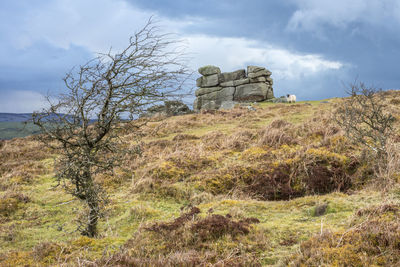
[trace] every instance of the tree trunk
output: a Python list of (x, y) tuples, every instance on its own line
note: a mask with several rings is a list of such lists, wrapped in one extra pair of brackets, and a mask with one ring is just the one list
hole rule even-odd
[(87, 166), (85, 171), (82, 177), (84, 177), (83, 189), (85, 193), (84, 194), (85, 198), (84, 199), (86, 203), (89, 210), (87, 217), (87, 224), (85, 228), (81, 234), (90, 237), (94, 237), (98, 234), (97, 227), (98, 220), (100, 215), (99, 214), (100, 212), (98, 192), (92, 178), (91, 170), (90, 166)]
[(89, 199), (88, 198), (87, 202), (89, 209), (88, 219), (88, 223), (85, 230), (81, 234), (85, 235), (89, 237), (93, 237), (97, 236), (97, 225), (99, 217), (99, 204), (97, 198), (98, 197), (93, 197)]

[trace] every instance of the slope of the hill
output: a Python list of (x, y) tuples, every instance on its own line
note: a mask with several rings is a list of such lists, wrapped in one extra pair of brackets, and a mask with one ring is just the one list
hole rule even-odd
[(25, 137), (30, 135), (39, 133), (39, 128), (34, 126), (32, 123), (24, 123), (29, 121), (32, 117), (32, 113), (0, 113), (0, 140), (11, 139), (17, 137)]
[[(241, 107), (230, 110), (187, 115), (161, 119), (149, 123), (141, 130), (142, 156), (131, 159), (124, 168), (116, 169), (113, 176), (99, 176), (95, 179), (107, 190), (110, 200), (100, 224), (100, 236), (95, 239), (79, 236), (75, 221), (82, 209), (81, 203), (56, 186), (52, 168), (55, 153), (45, 149), (32, 137), (0, 141), (0, 266), (7, 266), (169, 266), (215, 265), (219, 266), (302, 265), (352, 265), (375, 264), (388, 265), (398, 262), (400, 237), (394, 234), (385, 239), (385, 234), (399, 229), (400, 188), (395, 184), (384, 190), (374, 184), (374, 175), (367, 160), (362, 161), (362, 149), (351, 143), (331, 120), (331, 113), (340, 99), (331, 99), (324, 101), (311, 101), (288, 104), (261, 103), (254, 106), (255, 110)], [(400, 118), (398, 103), (388, 101), (388, 107), (396, 118)], [(388, 99), (400, 99), (400, 93), (395, 91), (387, 93)], [(122, 137), (136, 143), (137, 134), (128, 133)]]

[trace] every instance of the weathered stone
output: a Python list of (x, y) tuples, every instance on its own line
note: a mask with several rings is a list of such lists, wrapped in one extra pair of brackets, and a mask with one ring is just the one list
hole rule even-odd
[(196, 81), (196, 85), (199, 87), (210, 87), (215, 86), (219, 84), (219, 75), (217, 74), (212, 74), (214, 75), (204, 76), (203, 76), (197, 79)]
[(224, 82), (220, 83), (220, 86), (225, 87), (230, 87), (235, 86), (235, 81), (226, 81), (228, 82)]
[(197, 79), (196, 80), (196, 85), (197, 87), (201, 87), (203, 76), (202, 76)]
[(249, 73), (247, 74), (256, 72), (261, 71), (266, 69), (264, 67), (252, 66), (248, 66), (247, 69), (247, 73)]
[(198, 97), (198, 102), (202, 103), (201, 104), (201, 109), (218, 109), (222, 103), (222, 102), (227, 101), (232, 101), (235, 90), (235, 87), (225, 87), (218, 91), (216, 91), (206, 94), (202, 95)]
[(246, 78), (244, 79), (242, 79), (231, 81), (220, 83), (220, 86), (226, 87), (237, 86), (250, 83), (250, 79)]
[(236, 87), (236, 90), (234, 96), (234, 101), (245, 102), (261, 101), (266, 99), (268, 94), (269, 88), (269, 86), (265, 83), (251, 83), (249, 84), (241, 85)]
[(219, 75), (219, 79), (221, 83), (231, 81), (242, 79), (246, 78), (246, 73), (244, 69), (240, 70), (239, 70), (232, 72), (226, 72), (222, 73)]
[(270, 71), (266, 70), (261, 70), (257, 72), (248, 73), (248, 78), (254, 78), (262, 76), (267, 77), (269, 77), (272, 73)]
[(273, 89), (273, 88), (269, 86), (268, 89), (266, 99), (269, 99), (274, 98)]
[(251, 78), (250, 79), (250, 83), (265, 82), (266, 82), (266, 78), (262, 76), (261, 77)]
[(201, 108), (201, 101), (199, 97), (196, 97), (193, 104), (193, 110), (195, 111), (199, 111)]
[(195, 95), (198, 96), (205, 95), (203, 94), (208, 94), (213, 92), (218, 91), (222, 89), (222, 87), (218, 86), (216, 87), (211, 87), (199, 88), (199, 89), (195, 91)]
[(142, 114), (143, 117), (164, 116), (174, 116), (188, 114), (192, 112), (186, 104), (185, 104), (181, 101), (164, 101), (164, 104), (159, 105), (155, 105), (148, 108), (145, 114)]
[(231, 101), (223, 101), (221, 104), (219, 109), (233, 109), (238, 103), (239, 102)]
[(220, 91), (219, 92), (217, 102), (222, 103), (224, 101), (229, 101), (233, 100), (234, 95), (235, 91), (235, 87), (228, 87), (224, 88)]
[(206, 94), (202, 95), (201, 97), (203, 101), (206, 100), (216, 100), (216, 102), (220, 104), (223, 101), (229, 101), (233, 100), (233, 96), (235, 91), (235, 87), (225, 87), (218, 91), (216, 91)]
[(246, 76), (246, 71), (242, 69), (232, 72), (221, 73), (219, 68), (214, 66), (206, 66), (199, 69), (199, 71), (203, 76), (197, 79), (196, 83), (199, 88), (195, 93), (197, 97), (196, 101), (194, 103), (194, 110), (226, 108), (232, 108), (237, 102), (241, 103), (246, 102), (262, 101), (274, 98), (272, 86), (271, 72), (262, 67), (252, 66), (247, 66), (248, 76)]
[(237, 80), (234, 81), (234, 86), (238, 86), (240, 85), (247, 84), (251, 81), (247, 78), (243, 79)]
[(201, 67), (198, 70), (198, 72), (202, 75), (206, 76), (215, 74), (219, 74), (221, 73), (220, 68), (215, 66), (209, 65)]
[(272, 86), (273, 84), (273, 79), (269, 77), (265, 79), (267, 80), (266, 81)]
[(219, 105), (215, 102), (217, 101), (211, 100), (207, 101), (205, 101), (202, 106), (201, 109), (204, 110), (215, 110), (219, 108)]

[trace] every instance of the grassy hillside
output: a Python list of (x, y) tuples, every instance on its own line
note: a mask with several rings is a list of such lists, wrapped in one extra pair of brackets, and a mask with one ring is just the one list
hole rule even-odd
[[(141, 131), (143, 156), (131, 158), (123, 168), (116, 169), (114, 176), (100, 175), (95, 179), (107, 190), (110, 200), (100, 224), (100, 236), (95, 239), (79, 236), (75, 221), (83, 207), (80, 202), (64, 192), (55, 182), (53, 168), (55, 152), (45, 149), (32, 137), (0, 141), (0, 266), (169, 266), (213, 265), (218, 266), (318, 266), (363, 266), (374, 265), (393, 266), (399, 263), (400, 251), (400, 171), (391, 172), (391, 183), (382, 183), (375, 175), (361, 148), (353, 144), (331, 120), (331, 114), (340, 99), (330, 99), (326, 101), (311, 101), (288, 104), (261, 103), (254, 106), (256, 111), (241, 106), (232, 110), (163, 118), (149, 123)], [(400, 92), (387, 92), (388, 109), (398, 120), (400, 116), (399, 108)], [(134, 144), (137, 135), (128, 132), (122, 136)], [(398, 154), (394, 154), (393, 165), (398, 161)], [(392, 144), (396, 145), (400, 138), (398, 134)]]
[(24, 123), (32, 119), (32, 113), (0, 113), (0, 140), (11, 139), (17, 137), (25, 137), (30, 135), (39, 133), (39, 128), (35, 126), (31, 123)]
[(0, 140), (5, 140), (14, 138), (19, 137), (25, 137), (30, 135), (39, 133), (40, 129), (36, 126), (31, 123), (24, 124), (23, 122), (0, 122)]

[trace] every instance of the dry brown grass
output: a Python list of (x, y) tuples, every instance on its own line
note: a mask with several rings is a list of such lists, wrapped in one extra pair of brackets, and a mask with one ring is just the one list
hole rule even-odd
[[(320, 195), (337, 191), (352, 193), (376, 177), (370, 158), (358, 147), (349, 141), (330, 119), (329, 109), (334, 108), (335, 100), (330, 100), (330, 104), (322, 105), (286, 104), (255, 106), (256, 112), (240, 107), (227, 111), (220, 111), (166, 118), (161, 118), (146, 125), (141, 133), (127, 132), (123, 137), (135, 144), (141, 144), (142, 156), (127, 158), (122, 168), (115, 169), (113, 175), (103, 174), (95, 178), (107, 189), (112, 199), (112, 207), (108, 215), (108, 229), (104, 239), (85, 239), (74, 237), (70, 242), (59, 237), (55, 240), (50, 239), (37, 243), (30, 240), (31, 247), (19, 244), (26, 251), (9, 251), (0, 256), (0, 265), (48, 264), (68, 266), (116, 266), (257, 266), (261, 264), (275, 264), (290, 251), (295, 250), (298, 243), (316, 232), (313, 224), (322, 219), (330, 221), (335, 229), (340, 229), (349, 215), (347, 204), (329, 203), (326, 213), (317, 218), (312, 217), (310, 209), (321, 199), (333, 198), (345, 201), (355, 195), (337, 194), (299, 198), (290, 201), (262, 202), (257, 200), (286, 200), (308, 195)], [(2, 199), (7, 202), (3, 211), (0, 239), (4, 242), (20, 242), (22, 229), (17, 220), (24, 208), (34, 206), (48, 221), (55, 210), (50, 210), (48, 214), (42, 210), (42, 201), (35, 200), (39, 196), (28, 193), (17, 195), (20, 190), (35, 188), (36, 177), (51, 172), (51, 153), (42, 149), (32, 138), (0, 142), (0, 186), (4, 187), (0, 195), (0, 211)], [(292, 259), (292, 263), (320, 264), (326, 261), (328, 254), (338, 259), (334, 264), (348, 263), (344, 256), (354, 257), (362, 255), (364, 245), (351, 246), (352, 242), (368, 238), (356, 230), (354, 235), (344, 236), (338, 249), (334, 248), (344, 232), (320, 234), (301, 247), (305, 253)], [(388, 169), (381, 169), (381, 175), (392, 182), (400, 182), (397, 148), (399, 139), (394, 139), (391, 159), (387, 165)], [(189, 204), (207, 207), (202, 213), (187, 217), (188, 209), (177, 216), (180, 206)], [(395, 230), (381, 220), (377, 225), (381, 230), (376, 231), (367, 227), (361, 230), (375, 234), (384, 233), (384, 228)], [(258, 217), (262, 225), (243, 224), (246, 217)], [(111, 246), (128, 237), (132, 238), (120, 250)], [(392, 222), (391, 211), (387, 210), (377, 217), (388, 218)], [(150, 231), (145, 229), (155, 225), (165, 230)], [(263, 214), (273, 215), (275, 211), (278, 215), (273, 218), (262, 218)], [(26, 225), (42, 222), (30, 218)], [(395, 113), (397, 103), (388, 99)], [(317, 250), (320, 245), (325, 248), (327, 255)], [(360, 220), (369, 215), (363, 211), (363, 215), (357, 216)], [(286, 222), (280, 221), (279, 216), (291, 219)], [(111, 244), (109, 249), (103, 247), (107, 241)], [(206, 211), (211, 205), (216, 211)], [(357, 203), (364, 204), (360, 196)], [(394, 255), (391, 250), (385, 250), (390, 255)], [(269, 207), (277, 210), (270, 213)], [(396, 240), (396, 235), (387, 242)], [(311, 258), (316, 255), (315, 263)], [(386, 243), (384, 238), (378, 240)]]
[[(197, 207), (193, 207), (187, 212), (183, 213), (177, 218), (170, 222), (160, 222), (149, 226), (145, 226), (134, 235), (124, 246), (121, 251), (116, 253), (109, 257), (105, 257), (90, 266), (145, 266), (149, 265), (154, 266), (203, 266), (207, 265), (218, 266), (262, 266), (248, 249), (252, 246), (256, 246), (260, 248), (267, 246), (267, 238), (259, 239), (259, 243), (255, 244), (251, 241), (255, 236), (250, 237), (251, 233), (256, 236), (257, 232), (252, 229), (251, 225), (260, 222), (255, 218), (245, 218), (237, 220), (230, 215), (224, 215), (210, 214), (203, 218), (199, 216), (200, 211)], [(220, 247), (218, 244), (222, 239), (235, 241), (237, 243), (231, 247)], [(154, 239), (158, 240), (157, 244), (149, 242)]]
[(36, 177), (49, 171), (41, 161), (52, 156), (51, 152), (45, 148), (37, 141), (36, 142), (32, 136), (27, 138), (18, 138), (11, 140), (2, 141), (2, 145), (0, 149), (0, 187), (2, 191), (9, 190), (17, 190), (18, 185), (32, 183), (35, 177)]
[[(160, 140), (147, 142), (141, 164), (133, 164), (135, 167), (134, 192), (154, 192), (159, 190), (171, 196), (183, 195), (188, 201), (200, 192), (208, 192), (214, 195), (238, 195), (266, 200), (288, 199), (309, 194), (323, 194), (335, 191), (346, 191), (355, 184), (362, 184), (364, 179), (357, 179), (353, 176), (360, 174), (359, 167), (363, 165), (357, 158), (358, 150), (345, 137), (340, 129), (332, 123), (329, 112), (320, 112), (302, 123), (293, 124), (283, 119), (276, 119), (263, 128), (256, 130), (237, 127), (229, 133), (218, 131), (210, 131), (199, 137), (197, 135), (180, 133), (171, 140)], [(239, 118), (257, 114), (241, 109), (235, 109), (231, 111), (218, 111), (198, 115), (212, 118), (238, 116)], [(305, 107), (301, 104), (289, 108), (289, 113)], [(288, 106), (282, 105), (269, 107), (282, 109)], [(266, 110), (260, 109), (257, 116), (264, 114)], [(175, 191), (183, 190), (180, 194)]]
[(398, 205), (394, 204), (383, 204), (379, 206), (363, 209), (358, 211), (349, 229), (343, 232), (325, 232), (302, 243), (300, 247), (300, 253), (297, 254), (289, 261), (291, 266), (393, 266), (398, 266), (400, 262), (400, 210)]

